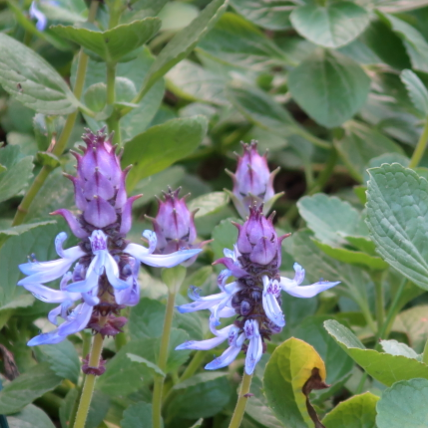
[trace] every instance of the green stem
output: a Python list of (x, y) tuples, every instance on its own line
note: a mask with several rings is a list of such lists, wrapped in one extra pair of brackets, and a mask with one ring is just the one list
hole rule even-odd
[(409, 164), (409, 168), (413, 168), (417, 167), (425, 151), (428, 141), (428, 118), (423, 129), (423, 131), (420, 137), (416, 147)]
[[(200, 367), (205, 357), (205, 351), (198, 351), (194, 353), (191, 361), (177, 381), (176, 385), (184, 381), (193, 376)], [(177, 392), (178, 391), (171, 388), (163, 398), (163, 407), (167, 407), (168, 403), (176, 396)]]
[(298, 128), (296, 131), (296, 134), (299, 135), (315, 145), (321, 148), (329, 150), (334, 146), (329, 142), (325, 140), (319, 138), (313, 135), (309, 132), (302, 128)]
[[(116, 63), (107, 63), (107, 105), (114, 106), (116, 99), (115, 76), (116, 77)], [(113, 143), (121, 146), (121, 140), (120, 121), (119, 123), (120, 117), (119, 113), (115, 108), (110, 117), (106, 121), (108, 127), (109, 133), (114, 132)]]
[(338, 158), (338, 154), (336, 148), (332, 147), (330, 154), (324, 169), (322, 171), (318, 176), (313, 186), (309, 191), (308, 194), (311, 195), (321, 191), (327, 183), (334, 171)]
[(426, 342), (422, 356), (422, 362), (428, 365), (428, 339), (427, 342)]
[(389, 309), (388, 310), (386, 318), (381, 330), (378, 335), (377, 339), (383, 339), (381, 338), (387, 339), (389, 335), (391, 329), (396, 316), (401, 308), (399, 304), (402, 293), (408, 283), (408, 280), (403, 279), (396, 293)]
[[(385, 321), (383, 322), (381, 327), (375, 337), (375, 349), (379, 349), (380, 346), (379, 339), (387, 339), (393, 324), (394, 320), (400, 309), (399, 303), (402, 294), (408, 281), (404, 279), (401, 283), (388, 310)], [(365, 382), (368, 376), (367, 372), (364, 372), (355, 392), (355, 394), (361, 394)], [(425, 345), (424, 354), (427, 349), (427, 345)], [(428, 360), (428, 354), (427, 357)]]
[(384, 302), (383, 289), (381, 280), (375, 280), (374, 282), (375, 286), (376, 302), (376, 309), (377, 329), (379, 337), (382, 331), (385, 317)]
[[(16, 226), (22, 224), (28, 212), (30, 205), (43, 185), (53, 168), (49, 166), (43, 166), (39, 173), (25, 195), (18, 208), (12, 223), (12, 226)], [(78, 111), (76, 111), (68, 116), (66, 122), (59, 138), (51, 153), (58, 157), (62, 154), (66, 147), (77, 117)], [(84, 52), (82, 48), (79, 53), (79, 58), (76, 76), (76, 81), (73, 93), (77, 99), (80, 99), (83, 91), (84, 83), (88, 61), (88, 57)], [(88, 18), (88, 22), (93, 22), (95, 19), (99, 1), (93, 0), (91, 4)]]
[[(74, 428), (84, 428), (86, 422), (87, 416), (92, 398), (96, 377), (97, 376), (89, 373), (86, 377), (75, 421)], [(91, 353), (89, 359), (89, 367), (98, 367), (100, 362), (101, 354), (103, 346), (103, 335), (97, 333), (94, 338)]]
[(244, 374), (242, 380), (240, 391), (233, 415), (228, 428), (239, 428), (241, 424), (244, 414), (246, 405), (248, 398), (247, 394), (250, 392), (250, 388), (252, 379), (252, 375), (247, 375), (244, 370)]
[[(312, 195), (323, 190), (324, 187), (330, 178), (333, 172), (338, 159), (338, 154), (335, 148), (330, 146), (331, 152), (324, 169), (322, 171), (317, 177), (317, 178), (313, 184), (309, 183), (308, 174), (305, 166), (305, 173), (307, 184), (307, 190), (304, 195)], [(285, 216), (286, 220), (290, 222), (294, 221), (298, 215), (297, 205), (293, 204), (287, 212)]]
[[(166, 314), (163, 329), (158, 362), (158, 367), (165, 373), (167, 362), (170, 338), (175, 304), (175, 299), (177, 290), (174, 287), (173, 289), (169, 289), (166, 310)], [(162, 428), (162, 417), (161, 413), (162, 407), (162, 399), (164, 379), (162, 376), (157, 375), (154, 382), (153, 399), (152, 405), (153, 407), (153, 428)]]
[(109, 6), (109, 22), (108, 26), (110, 30), (111, 29), (115, 27), (119, 24), (121, 14), (126, 7), (126, 5), (122, 5), (122, 1), (120, 0), (111, 0)]
[[(69, 428), (74, 428), (77, 413), (82, 394), (82, 385), (84, 385), (86, 380), (86, 374), (84, 374), (82, 378), (82, 383), (83, 384), (76, 386), (77, 391), (77, 395), (74, 401), (73, 407), (69, 419)], [(81, 332), (83, 344), (82, 349), (82, 355), (84, 358), (88, 355), (90, 351), (92, 335), (87, 332), (83, 331)]]
[(197, 351), (193, 356), (193, 358), (180, 377), (178, 381), (178, 383), (180, 383), (194, 375), (196, 371), (200, 368), (200, 366), (204, 359), (206, 353), (202, 351)]

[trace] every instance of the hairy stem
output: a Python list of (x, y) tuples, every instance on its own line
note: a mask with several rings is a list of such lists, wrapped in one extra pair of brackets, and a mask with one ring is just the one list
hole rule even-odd
[[(89, 373), (86, 377), (74, 425), (74, 428), (84, 428), (93, 394), (96, 377), (97, 376)], [(100, 359), (103, 346), (103, 335), (97, 333), (94, 338), (92, 348), (89, 359), (89, 367), (99, 367)]]
[(247, 375), (244, 370), (244, 374), (242, 379), (241, 386), (238, 398), (232, 418), (229, 425), (229, 428), (239, 428), (241, 424), (244, 414), (246, 405), (248, 398), (247, 394), (250, 392), (250, 388), (252, 379), (252, 375)]
[(422, 133), (414, 151), (411, 160), (409, 164), (409, 168), (413, 168), (417, 167), (425, 151), (428, 141), (428, 119), (427, 119)]
[[(29, 207), (46, 180), (47, 178), (54, 168), (45, 165), (40, 171), (25, 195), (18, 208), (12, 223), (12, 226), (16, 226), (22, 224), (28, 212)], [(76, 111), (67, 117), (66, 122), (59, 138), (52, 151), (52, 154), (58, 157), (62, 154), (66, 147), (77, 117), (79, 111)], [(83, 90), (88, 60), (88, 56), (84, 52), (82, 47), (79, 53), (79, 58), (75, 86), (73, 92), (76, 98), (80, 100)], [(88, 18), (88, 22), (94, 22), (99, 2), (96, 0), (92, 0)]]

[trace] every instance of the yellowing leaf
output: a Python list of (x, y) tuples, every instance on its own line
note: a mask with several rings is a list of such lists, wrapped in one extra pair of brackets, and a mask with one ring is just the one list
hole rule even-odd
[(302, 390), (306, 383), (317, 373), (320, 378), (319, 386), (326, 378), (326, 371), (324, 362), (312, 346), (301, 340), (294, 338), (290, 338), (275, 349), (266, 367), (264, 378), (264, 386), (267, 399), (270, 406), (279, 420), (287, 426), (291, 426), (294, 428), (313, 428), (313, 422), (307, 410), (306, 401), (306, 397)]

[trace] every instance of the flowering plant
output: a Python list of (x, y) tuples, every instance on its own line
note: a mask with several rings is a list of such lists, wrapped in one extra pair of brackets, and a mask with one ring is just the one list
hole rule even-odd
[(427, 423), (426, 403), (428, 354), (426, 321), (428, 280), (426, 147), (428, 139), (428, 37), (424, 22), (426, 1), (273, 2), (261, 0), (9, 0), (0, 4), (0, 387), (0, 427), (65, 428), (332, 428), (341, 427), (416, 428)]

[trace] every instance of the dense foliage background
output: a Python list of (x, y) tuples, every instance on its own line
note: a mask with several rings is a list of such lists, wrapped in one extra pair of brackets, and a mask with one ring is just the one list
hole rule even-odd
[[(143, 215), (155, 216), (160, 191), (181, 186), (191, 209), (200, 208), (195, 220), (200, 240), (213, 239), (190, 269), (176, 301), (186, 303), (187, 287), (196, 284), (206, 295), (216, 291), (218, 267), (210, 265), (236, 242), (237, 232), (229, 220), (239, 218), (224, 189), (232, 189), (232, 181), (224, 169), (236, 170), (235, 152), (242, 153), (240, 141), (258, 140), (261, 154), (267, 149), (270, 169), (281, 168), (275, 180), (275, 191), (285, 193), (275, 202), (277, 232), (293, 232), (283, 243), (282, 272), (290, 278), (295, 260), (305, 268), (310, 282), (323, 278), (342, 283), (313, 300), (282, 297), (287, 326), (272, 339), (253, 380), (252, 393), (242, 426), (246, 428), (307, 428), (321, 423), (308, 414), (302, 389), (314, 364), (325, 365), (328, 389), (314, 390), (309, 398), (325, 427), (415, 427), (427, 420), (428, 358), (423, 352), (428, 333), (428, 272), (426, 239), (428, 230), (426, 202), (428, 156), (423, 155), (428, 131), (428, 2), (424, 0), (361, 0), (357, 1), (215, 0), (210, 1), (116, 0), (100, 2), (94, 23), (87, 23), (89, 5), (82, 0), (41, 0), (34, 3), (49, 23), (44, 29), (30, 15), (31, 1), (0, 1), (0, 138), (5, 144), (0, 150), (0, 321), (1, 379), (6, 387), (0, 394), (0, 414), (7, 414), (10, 427), (66, 427), (81, 383), (80, 360), (89, 331), (58, 344), (29, 348), (25, 343), (37, 333), (50, 328), (45, 315), (52, 307), (37, 300), (16, 283), (21, 276), (17, 267), (33, 252), (39, 261), (55, 258), (54, 237), (67, 227), (64, 221), (48, 216), (55, 209), (74, 206), (72, 185), (62, 177), (62, 172), (73, 173), (74, 159), (67, 150), (79, 145), (84, 128), (116, 130), (115, 141), (123, 147), (122, 166), (133, 164), (127, 183), (130, 194), (145, 194), (134, 205), (133, 242), (152, 224)], [(106, 373), (99, 378), (86, 427), (150, 427), (150, 404), (154, 371), (146, 361), (156, 363), (165, 310), (166, 287), (157, 270), (148, 268), (140, 270), (142, 301), (128, 312), (129, 322), (119, 340), (107, 340), (102, 357), (108, 360)], [(163, 420), (166, 427), (200, 426), (218, 428), (227, 426), (234, 407), (243, 359), (220, 371), (205, 372), (202, 366), (221, 350), (198, 353), (172, 350), (182, 341), (210, 337), (205, 314), (175, 314), (167, 370)], [(79, 46), (89, 58), (81, 96), (75, 91)], [(20, 215), (16, 210), (42, 170), (45, 180)]]

